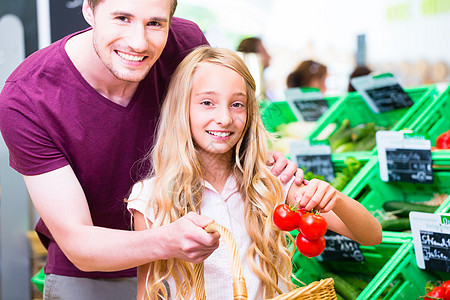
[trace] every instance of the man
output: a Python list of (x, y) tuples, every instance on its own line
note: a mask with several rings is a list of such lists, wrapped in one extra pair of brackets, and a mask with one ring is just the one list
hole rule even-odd
[[(0, 96), (0, 125), (3, 137), (10, 151), (10, 165), (22, 174), (33, 203), (41, 217), (35, 228), (48, 251), (44, 299), (131, 299), (136, 297), (135, 267), (156, 259), (181, 258), (195, 263), (203, 261), (218, 247), (219, 236), (205, 233), (202, 228), (213, 220), (192, 213), (167, 226), (147, 231), (130, 231), (130, 219), (124, 200), (134, 182), (142, 177), (149, 168), (137, 164), (152, 144), (154, 129), (167, 85), (173, 71), (185, 55), (192, 49), (207, 42), (198, 27), (190, 21), (172, 18), (177, 4), (176, 0), (84, 0), (82, 9), (83, 15), (92, 28), (70, 35), (31, 55), (9, 77)], [(276, 153), (272, 159), (277, 161), (272, 170), (277, 173), (284, 169), (285, 179), (291, 178), (297, 167)], [(296, 181), (302, 181), (302, 174), (298, 174)]]

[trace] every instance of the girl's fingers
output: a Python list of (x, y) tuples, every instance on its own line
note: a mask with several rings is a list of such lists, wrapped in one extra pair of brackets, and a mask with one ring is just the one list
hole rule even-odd
[(326, 205), (322, 210), (323, 214), (324, 213), (328, 212), (332, 210), (336, 202), (336, 197), (333, 197)]
[(325, 185), (322, 185), (318, 184), (314, 192), (305, 208), (307, 210), (311, 210), (315, 208), (318, 209), (325, 205), (321, 205), (321, 203), (326, 202), (329, 200), (325, 198), (326, 194), (326, 190), (324, 186)]

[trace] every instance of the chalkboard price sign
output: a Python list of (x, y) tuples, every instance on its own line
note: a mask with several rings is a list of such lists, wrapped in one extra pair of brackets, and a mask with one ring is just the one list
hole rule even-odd
[(324, 176), (325, 181), (330, 181), (334, 179), (334, 171), (330, 154), (325, 154), (321, 155), (295, 155), (295, 161), (298, 167), (305, 168), (306, 171), (310, 171), (314, 174)]
[(360, 248), (358, 243), (348, 238), (333, 232), (328, 231), (324, 237), (326, 241), (326, 245), (324, 250), (320, 257), (321, 260), (346, 261), (357, 261), (359, 262), (364, 261), (364, 256)]
[(384, 181), (399, 181), (419, 183), (433, 183), (434, 178), (432, 169), (431, 150), (431, 142), (424, 135), (418, 134), (413, 134), (401, 132), (380, 131), (376, 133), (376, 137), (380, 170), (380, 178)]
[(422, 245), (422, 249), (425, 266), (426, 269), (440, 270), (446, 272), (450, 272), (450, 235), (443, 233), (427, 231), (420, 231), (420, 236)]
[(412, 233), (417, 264), (419, 268), (425, 269), (436, 270), (450, 273), (450, 214), (435, 214), (416, 212), (411, 212), (410, 215), (411, 229)]
[(290, 156), (296, 163), (299, 168), (304, 168), (306, 172), (310, 171), (316, 175), (320, 175), (324, 177), (325, 181), (329, 181), (333, 180), (335, 176), (332, 162), (331, 157), (331, 149), (329, 145), (324, 141), (313, 141), (304, 140), (300, 141), (295, 141), (290, 144)]
[(385, 74), (360, 76), (352, 79), (351, 83), (375, 113), (380, 113), (390, 111), (401, 108), (406, 108), (412, 106), (414, 103), (407, 93), (402, 88), (390, 72)]
[(388, 173), (389, 181), (398, 181), (424, 183), (433, 183), (433, 178), (431, 154), (431, 150), (409, 149), (386, 149), (386, 153)]
[(291, 109), (296, 116), (298, 120), (309, 121), (313, 122), (317, 120), (327, 111), (329, 107), (322, 94), (317, 88), (291, 88), (287, 90), (286, 89), (285, 93), (287, 101)]
[(328, 105), (326, 101), (322, 98), (322, 99), (303, 100), (299, 99), (293, 100), (294, 104), (297, 108), (305, 121), (315, 121), (319, 119), (328, 109)]
[(366, 92), (380, 112), (391, 111), (400, 108), (409, 107), (413, 105), (413, 102), (409, 96), (402, 89), (399, 84), (394, 84), (392, 85), (369, 89), (366, 90)]

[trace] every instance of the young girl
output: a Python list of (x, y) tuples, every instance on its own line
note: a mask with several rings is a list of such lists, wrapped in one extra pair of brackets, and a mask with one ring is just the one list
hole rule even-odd
[[(255, 84), (247, 68), (241, 59), (230, 50), (202, 47), (189, 54), (178, 67), (172, 79), (163, 107), (155, 145), (149, 157), (152, 161), (153, 167), (147, 179), (134, 185), (127, 207), (134, 214), (135, 230), (153, 230), (167, 226), (167, 235), (173, 237), (171, 243), (183, 238), (171, 227), (182, 219), (204, 218), (201, 228), (214, 221), (229, 229), (237, 242), (247, 286), (248, 299), (264, 299), (293, 288), (290, 280), (292, 271), (291, 262), (292, 253), (287, 247), (285, 232), (278, 231), (272, 223), (272, 211), (277, 204), (285, 202), (299, 203), (308, 210), (313, 208), (320, 209), (330, 229), (365, 245), (381, 243), (381, 228), (377, 220), (361, 205), (333, 188), (326, 182), (313, 180), (301, 188), (288, 184), (282, 185), (266, 165), (267, 150), (266, 143), (268, 137), (258, 113), (258, 104), (255, 98)], [(167, 253), (165, 260), (157, 260), (138, 268), (138, 299), (145, 297), (155, 300), (159, 297), (175, 299), (194, 299), (193, 264)], [(231, 259), (224, 242), (210, 256), (208, 251), (194, 262), (204, 261), (206, 299), (232, 299)], [(148, 245), (172, 252), (173, 245), (162, 241), (156, 245)]]

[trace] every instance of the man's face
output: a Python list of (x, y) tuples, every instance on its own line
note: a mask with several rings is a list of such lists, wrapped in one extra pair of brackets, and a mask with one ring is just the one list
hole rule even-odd
[(121, 80), (132, 82), (138, 82), (144, 79), (150, 69), (159, 57), (165, 46), (167, 40), (169, 28), (170, 6), (169, 0), (104, 0), (97, 5), (94, 10), (92, 23), (93, 29), (93, 43), (95, 51), (103, 63), (115, 77)]

